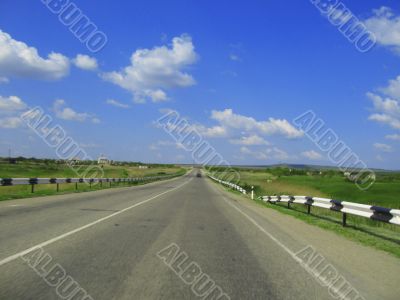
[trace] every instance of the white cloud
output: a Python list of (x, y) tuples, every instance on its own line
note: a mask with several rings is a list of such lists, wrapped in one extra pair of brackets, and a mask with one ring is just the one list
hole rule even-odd
[(372, 101), (374, 105), (374, 110), (377, 112), (389, 115), (400, 117), (400, 105), (398, 101), (390, 98), (384, 98), (378, 95), (371, 93), (367, 93), (367, 95)]
[(23, 122), (22, 122), (21, 118), (17, 117), (7, 117), (9, 118), (0, 119), (0, 128), (9, 129), (13, 129), (18, 128), (23, 126)]
[(400, 129), (400, 120), (391, 116), (384, 114), (372, 114), (371, 116), (370, 114), (369, 120), (374, 121), (388, 125), (393, 128), (396, 129)]
[(313, 150), (308, 151), (302, 152), (302, 156), (307, 158), (311, 160), (322, 160), (323, 158), (323, 156), (319, 153)]
[(193, 64), (197, 61), (197, 57), (191, 37), (187, 35), (182, 36), (173, 38), (171, 47), (163, 46), (150, 49), (140, 49), (134, 52), (131, 57), (131, 64), (120, 71), (115, 71), (102, 74), (102, 78), (115, 84), (131, 92), (134, 96), (134, 102), (143, 103), (149, 99), (155, 102), (159, 102), (169, 100), (164, 90), (177, 87), (187, 87), (195, 84), (194, 78), (189, 74), (184, 72), (184, 69)]
[(22, 78), (42, 79), (47, 80), (55, 80), (66, 76), (69, 72), (69, 59), (65, 56), (61, 54), (53, 52), (49, 54), (47, 58), (42, 58), (38, 53), (37, 49), (19, 41), (15, 40), (8, 34), (0, 30), (0, 76), (3, 82), (13, 77)]
[(217, 121), (224, 127), (228, 129), (232, 129), (249, 131), (255, 131), (261, 134), (270, 135), (282, 135), (288, 138), (297, 138), (301, 137), (305, 134), (291, 125), (287, 120), (283, 119), (279, 119), (269, 118), (268, 121), (257, 121), (253, 118), (237, 114), (234, 113), (232, 109), (226, 109), (222, 111), (212, 110), (211, 118)]
[(13, 112), (25, 109), (27, 108), (27, 106), (20, 98), (16, 96), (12, 96), (6, 97), (0, 96), (0, 113), (7, 112)]
[(161, 141), (157, 141), (157, 142), (150, 145), (148, 146), (149, 150), (153, 151), (157, 151), (161, 149), (161, 148), (170, 147), (174, 147), (179, 150), (184, 149), (184, 146), (180, 143), (173, 142), (171, 141), (165, 141), (159, 140)]
[(386, 135), (385, 138), (388, 139), (398, 141), (400, 141), (400, 134), (392, 134), (390, 135)]
[(93, 124), (100, 124), (101, 122), (101, 120), (99, 118), (95, 117), (93, 118), (91, 119), (93, 120), (91, 120)]
[(395, 81), (390, 81), (388, 86), (380, 89), (384, 95), (388, 96), (390, 97), (385, 97), (372, 93), (367, 93), (367, 97), (373, 102), (373, 114), (369, 115), (369, 120), (381, 123), (389, 126), (395, 129), (400, 129), (400, 104), (399, 100), (394, 97), (397, 92), (395, 87), (396, 83), (399, 78), (398, 77)]
[(389, 82), (388, 86), (380, 89), (384, 94), (396, 99), (400, 99), (400, 76), (398, 76), (398, 77), (392, 80), (389, 80)]
[(234, 54), (230, 54), (229, 59), (230, 57), (230, 60), (238, 62), (242, 61), (241, 60), (241, 59), (238, 55)]
[(241, 137), (240, 139), (233, 139), (229, 141), (233, 144), (242, 145), (252, 146), (261, 145), (269, 145), (270, 143), (261, 137), (255, 134), (253, 135)]
[(254, 151), (249, 148), (245, 146), (243, 146), (239, 149), (242, 154), (250, 156), (258, 160), (268, 160), (272, 159), (279, 160), (286, 160), (290, 158), (290, 156), (284, 151), (276, 147), (270, 148), (260, 151)]
[(9, 83), (9, 79), (5, 77), (0, 77), (0, 84), (3, 83)]
[(373, 11), (373, 16), (363, 21), (366, 26), (376, 37), (377, 43), (383, 46), (389, 47), (399, 54), (400, 54), (400, 16), (396, 16), (391, 8), (383, 6), (382, 7)]
[(386, 144), (380, 143), (376, 143), (372, 146), (374, 146), (374, 148), (380, 151), (385, 152), (392, 152), (393, 150), (392, 146)]
[(96, 59), (87, 55), (78, 54), (75, 59), (72, 60), (75, 66), (81, 69), (86, 70), (95, 70), (98, 68), (98, 64)]
[(65, 101), (61, 99), (57, 99), (54, 103), (53, 105), (53, 109), (57, 117), (64, 120), (73, 121), (83, 122), (89, 119), (91, 119), (92, 123), (96, 124), (101, 123), (99, 119), (87, 113), (79, 113), (69, 107), (66, 107), (66, 103)]
[(196, 125), (192, 126), (192, 128), (198, 131), (203, 137), (214, 138), (221, 138), (226, 137), (228, 133), (226, 128), (222, 126), (204, 127), (206, 126), (200, 125)]
[(0, 96), (0, 115), (5, 115), (5, 118), (0, 119), (0, 128), (11, 129), (22, 127), (24, 125), (21, 119), (18, 115), (20, 112), (28, 107), (20, 98), (16, 96), (12, 96), (6, 97)]
[(130, 106), (126, 104), (124, 104), (116, 100), (112, 99), (108, 99), (107, 101), (106, 99), (106, 103), (113, 106), (121, 108), (126, 109), (130, 108)]

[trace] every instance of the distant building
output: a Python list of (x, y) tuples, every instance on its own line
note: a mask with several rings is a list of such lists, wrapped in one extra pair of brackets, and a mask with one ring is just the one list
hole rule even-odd
[(148, 169), (148, 166), (141, 166), (143, 165), (139, 166), (139, 169)]
[(81, 160), (79, 157), (76, 157), (72, 158), (68, 160), (67, 159), (67, 163), (72, 164), (78, 164), (82, 161)]
[(98, 158), (97, 163), (100, 165), (106, 165), (110, 164), (110, 160), (106, 157), (103, 155), (102, 155)]

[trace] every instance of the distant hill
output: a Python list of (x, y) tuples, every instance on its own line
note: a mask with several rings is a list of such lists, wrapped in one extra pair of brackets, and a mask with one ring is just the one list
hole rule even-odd
[[(296, 169), (305, 170), (303, 169), (312, 170), (337, 170), (340, 168), (333, 166), (319, 165), (297, 164), (290, 164), (280, 163), (282, 164), (262, 165), (235, 165), (231, 167), (256, 169), (269, 168), (279, 168), (277, 167)], [(389, 170), (372, 168), (371, 170), (372, 170), (376, 172), (400, 172), (397, 170)]]

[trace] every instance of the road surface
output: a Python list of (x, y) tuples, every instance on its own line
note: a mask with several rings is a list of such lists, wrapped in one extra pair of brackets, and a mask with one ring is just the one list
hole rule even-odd
[[(293, 255), (308, 246), (312, 246), (321, 256), (359, 295), (361, 299), (400, 299), (400, 264), (398, 259), (379, 251), (356, 244), (332, 233), (309, 225), (291, 217), (260, 206), (250, 200), (228, 192), (205, 177), (197, 178), (195, 171), (180, 178), (141, 186), (105, 190), (93, 192), (0, 202), (0, 299), (61, 299), (60, 296), (72, 299), (200, 299), (199, 295), (206, 299), (313, 299), (333, 299), (327, 287), (317, 281)], [(181, 276), (183, 271), (190, 265), (193, 278)], [(204, 289), (193, 280), (203, 278)]]

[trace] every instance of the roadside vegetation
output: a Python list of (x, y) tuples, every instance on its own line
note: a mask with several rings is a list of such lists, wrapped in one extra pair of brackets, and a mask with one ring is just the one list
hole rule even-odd
[[(371, 188), (365, 191), (358, 189), (356, 185), (345, 177), (343, 173), (337, 170), (327, 169), (294, 169), (282, 167), (275, 168), (255, 169), (234, 169), (240, 173), (240, 181), (239, 185), (250, 191), (253, 185), (256, 197), (276, 195), (294, 195), (321, 197), (378, 206), (395, 209), (400, 209), (400, 173), (392, 172), (376, 172), (377, 180)], [(272, 204), (257, 201), (260, 205), (277, 210), (283, 213), (291, 215), (308, 223), (330, 230), (362, 243), (393, 254), (400, 257), (400, 226), (389, 224), (355, 216), (348, 215), (347, 222), (347, 227), (343, 228), (341, 224), (342, 214), (325, 209), (312, 207), (310, 216), (307, 212), (305, 205), (293, 204), (290, 210), (285, 203)], [(213, 174), (218, 175), (213, 168)]]
[[(0, 178), (78, 178), (79, 176), (69, 167), (64, 162), (47, 159), (37, 159), (17, 158), (12, 164), (6, 159), (0, 159)], [(179, 176), (186, 173), (186, 169), (173, 165), (146, 164), (127, 162), (117, 162), (112, 164), (102, 166), (104, 173), (104, 178), (119, 178), (140, 177), (170, 175)], [(101, 186), (99, 184), (91, 186), (85, 183), (79, 183), (77, 191), (75, 184), (59, 184), (59, 192), (56, 191), (56, 184), (35, 185), (35, 190), (32, 194), (30, 185), (4, 186), (0, 186), (0, 201), (21, 198), (34, 197), (48, 195), (61, 194), (91, 191), (110, 188), (109, 184)], [(127, 183), (112, 183), (110, 187), (117, 187), (128, 186)], [(87, 165), (93, 164), (96, 162), (90, 162), (87, 161), (79, 163), (77, 167)], [(142, 183), (133, 183), (128, 185), (137, 185)]]

